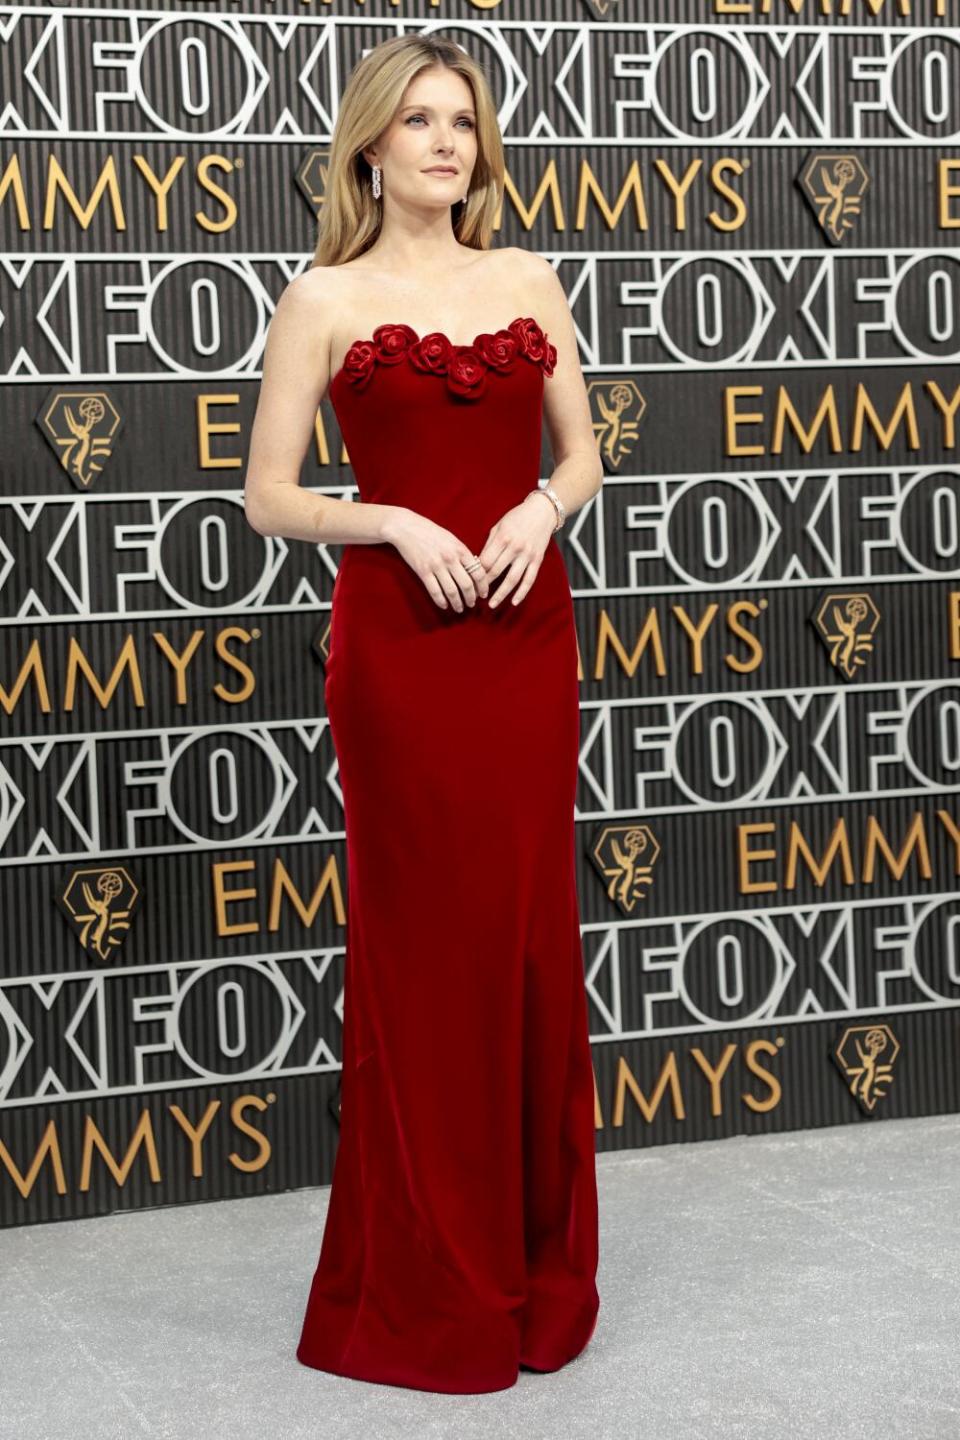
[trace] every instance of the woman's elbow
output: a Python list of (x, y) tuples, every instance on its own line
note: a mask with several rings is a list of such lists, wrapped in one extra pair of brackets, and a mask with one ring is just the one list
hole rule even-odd
[(267, 536), (273, 533), (270, 524), (268, 516), (262, 500), (247, 482), (243, 494), (243, 502), (245, 518), (252, 529), (260, 535)]

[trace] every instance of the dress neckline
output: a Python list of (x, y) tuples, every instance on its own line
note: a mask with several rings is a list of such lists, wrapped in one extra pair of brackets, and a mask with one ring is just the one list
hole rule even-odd
[(418, 341), (433, 335), (439, 335), (452, 346), (462, 345), (467, 348), (474, 346), (482, 335), (499, 333), (499, 330), (506, 330), (527, 317), (518, 315), (495, 331), (480, 330), (468, 342), (455, 342), (444, 330), (434, 330), (421, 333), (405, 322), (383, 321), (376, 327), (371, 335), (356, 336), (348, 345), (343, 360), (328, 382), (328, 389), (343, 375), (347, 357), (355, 344), (362, 343), (374, 343), (375, 332), (384, 326), (397, 326), (402, 325), (411, 330)]

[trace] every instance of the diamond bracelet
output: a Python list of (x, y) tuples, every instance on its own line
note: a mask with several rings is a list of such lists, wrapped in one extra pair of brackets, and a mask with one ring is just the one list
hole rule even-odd
[(561, 528), (565, 522), (566, 514), (565, 509), (554, 489), (549, 485), (542, 487), (538, 487), (528, 493), (541, 494), (545, 496), (549, 499), (555, 510), (557, 515), (557, 521), (554, 527), (555, 532)]

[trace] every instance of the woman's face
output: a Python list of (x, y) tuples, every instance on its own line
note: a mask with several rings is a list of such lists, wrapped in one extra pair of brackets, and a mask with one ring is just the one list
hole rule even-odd
[(476, 118), (472, 89), (458, 72), (439, 66), (421, 70), (407, 86), (395, 117), (366, 156), (382, 168), (383, 194), (408, 203), (430, 206), (450, 206), (466, 195), (477, 154)]

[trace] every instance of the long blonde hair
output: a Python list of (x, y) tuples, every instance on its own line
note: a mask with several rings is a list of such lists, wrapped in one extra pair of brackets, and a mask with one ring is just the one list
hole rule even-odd
[(371, 169), (361, 152), (377, 138), (394, 117), (407, 85), (420, 70), (440, 64), (461, 74), (471, 88), (476, 112), (477, 156), (466, 201), (452, 205), (454, 233), (461, 244), (488, 250), (503, 193), (504, 156), (496, 109), (483, 68), (456, 43), (442, 37), (406, 34), (381, 42), (362, 57), (353, 70), (344, 89), (330, 147), (326, 188), (318, 222), (318, 238), (312, 265), (339, 265), (369, 249), (379, 233), (382, 218), (381, 201), (372, 196)]

